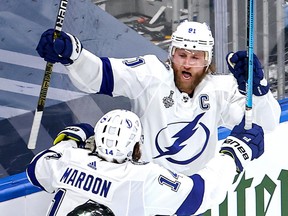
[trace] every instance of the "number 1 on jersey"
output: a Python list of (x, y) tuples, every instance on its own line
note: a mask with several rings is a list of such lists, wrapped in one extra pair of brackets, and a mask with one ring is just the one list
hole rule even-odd
[(177, 182), (178, 175), (174, 175), (172, 176), (176, 179), (174, 180), (172, 180), (166, 177), (167, 176), (160, 175), (158, 179), (158, 180), (161, 185), (165, 185), (171, 188), (171, 190), (176, 191), (174, 192), (178, 191), (179, 187), (181, 183), (178, 180)]

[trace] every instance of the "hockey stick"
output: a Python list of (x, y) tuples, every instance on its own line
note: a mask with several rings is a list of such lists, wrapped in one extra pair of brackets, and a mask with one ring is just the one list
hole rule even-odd
[(244, 128), (247, 130), (252, 128), (252, 105), (253, 85), (253, 63), (254, 43), (254, 0), (247, 0), (247, 47), (248, 67), (248, 78), (246, 86), (246, 96), (245, 117), (245, 124)]
[[(35, 149), (36, 145), (36, 143), (39, 131), (42, 117), (46, 99), (47, 94), (53, 68), (53, 63), (47, 61), (46, 65), (45, 72), (41, 87), (40, 94), (38, 100), (38, 104), (35, 113), (32, 126), (29, 140), (27, 145), (28, 149)], [(60, 2), (54, 29), (54, 33), (53, 37), (54, 41), (59, 36), (62, 29), (65, 15), (68, 2), (68, 0), (61, 0)]]

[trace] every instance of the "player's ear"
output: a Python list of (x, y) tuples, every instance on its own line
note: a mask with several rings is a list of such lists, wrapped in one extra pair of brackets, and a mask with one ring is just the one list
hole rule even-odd
[(132, 155), (132, 160), (134, 161), (138, 161), (141, 157), (141, 153), (140, 144), (141, 143), (137, 142), (134, 147)]

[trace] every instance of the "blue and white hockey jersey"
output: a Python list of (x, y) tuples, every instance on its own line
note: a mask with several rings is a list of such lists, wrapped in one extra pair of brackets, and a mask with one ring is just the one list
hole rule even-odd
[(27, 169), (27, 176), (31, 183), (50, 193), (56, 193), (47, 214), (49, 216), (61, 216), (66, 215), (78, 206), (88, 202), (96, 202), (109, 207), (116, 216), (132, 216), (171, 215), (175, 213), (178, 215), (189, 215), (202, 213), (213, 206), (223, 201), (236, 173), (236, 168), (233, 158), (227, 155), (218, 155), (205, 165), (206, 167), (193, 176), (189, 177), (182, 174), (173, 173), (162, 167), (154, 163), (136, 164), (129, 161), (119, 164), (109, 162), (105, 161), (94, 155), (87, 155), (90, 151), (76, 147), (76, 142), (72, 140), (63, 141), (47, 150), (45, 150), (34, 157)]
[[(203, 168), (207, 161), (213, 157), (218, 148), (216, 144), (218, 140), (218, 127), (222, 126), (231, 129), (242, 120), (245, 108), (245, 97), (239, 93), (237, 83), (233, 75), (215, 75), (207, 74), (194, 91), (193, 97), (190, 98), (187, 94), (179, 91), (174, 82), (174, 75), (171, 67), (163, 63), (154, 55), (148, 55), (128, 59), (100, 58), (83, 49), (78, 59), (71, 65), (67, 67), (70, 78), (76, 87), (83, 91), (90, 93), (98, 92), (114, 96), (122, 95), (130, 98), (132, 109), (140, 118), (143, 126), (144, 135), (143, 160), (152, 161), (172, 170), (190, 175)], [(264, 131), (272, 131), (279, 123), (281, 110), (277, 101), (269, 91), (266, 95), (259, 97), (253, 95), (253, 122), (263, 127)]]

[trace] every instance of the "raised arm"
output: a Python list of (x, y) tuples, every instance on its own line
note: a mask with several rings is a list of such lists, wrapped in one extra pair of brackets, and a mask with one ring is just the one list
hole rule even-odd
[[(260, 61), (254, 53), (253, 58), (253, 106), (253, 122), (257, 123), (263, 127), (264, 131), (271, 131), (275, 129), (275, 127), (279, 125), (281, 111), (280, 106), (278, 102), (274, 97), (270, 90), (270, 86), (266, 79), (265, 80), (263, 69)], [(237, 81), (239, 92), (244, 95), (246, 94), (246, 85), (248, 74), (247, 70), (248, 66), (247, 51), (238, 51), (234, 53), (232, 52), (226, 56), (226, 61), (229, 69)]]

